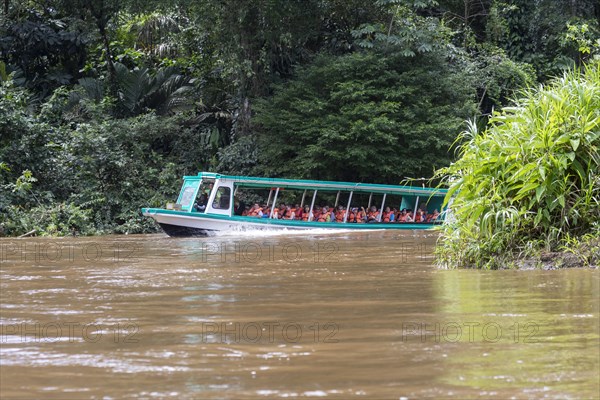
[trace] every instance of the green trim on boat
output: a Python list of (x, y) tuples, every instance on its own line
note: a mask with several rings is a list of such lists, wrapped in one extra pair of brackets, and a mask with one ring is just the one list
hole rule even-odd
[(185, 176), (184, 179), (198, 178), (220, 180), (224, 181), (229, 180), (240, 187), (271, 188), (302, 189), (325, 191), (350, 191), (368, 193), (378, 193), (437, 196), (445, 196), (448, 189), (434, 188), (425, 188), (409, 186), (360, 183), (329, 181), (289, 179), (223, 175), (209, 172), (201, 172), (196, 176)]

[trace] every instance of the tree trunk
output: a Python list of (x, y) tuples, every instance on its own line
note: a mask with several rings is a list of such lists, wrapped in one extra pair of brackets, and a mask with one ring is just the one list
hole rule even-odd
[(112, 79), (116, 78), (115, 77), (115, 69), (110, 48), (110, 44), (107, 35), (106, 31), (106, 27), (98, 22), (98, 26), (103, 42), (105, 49), (108, 68), (109, 74)]

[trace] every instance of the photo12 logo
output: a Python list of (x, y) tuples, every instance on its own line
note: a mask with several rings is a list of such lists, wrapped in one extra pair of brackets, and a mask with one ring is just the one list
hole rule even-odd
[(292, 263), (300, 262), (327, 263), (333, 263), (338, 262), (339, 248), (335, 242), (319, 242), (306, 246), (296, 242), (278, 243), (274, 243), (250, 241), (251, 242), (227, 242), (219, 243), (203, 242), (200, 247), (201, 262), (215, 261), (233, 263), (248, 263), (271, 262), (278, 260), (283, 260)]
[(511, 341), (515, 343), (538, 343), (537, 335), (539, 330), (539, 325), (533, 321), (521, 322), (515, 322), (509, 325), (502, 325), (496, 322), (462, 322), (450, 321), (448, 322), (437, 322), (433, 323), (419, 322), (402, 322), (401, 339), (404, 342), (415, 341), (425, 342), (444, 343), (467, 342), (472, 343), (479, 341), (489, 343), (496, 343), (503, 339)]
[(23, 323), (4, 324), (0, 324), (0, 343), (29, 343), (33, 342), (40, 343), (68, 342), (71, 343), (78, 342), (97, 343), (101, 341), (109, 341), (115, 343), (123, 343), (127, 344), (138, 343), (137, 335), (139, 331), (139, 326), (135, 323), (127, 322), (108, 325), (94, 323), (64, 322), (32, 323)]
[(337, 335), (339, 331), (339, 327), (337, 323), (333, 322), (324, 322), (326, 323), (313, 322), (309, 324), (302, 324), (294, 322), (286, 322), (269, 321), (265, 322), (204, 322), (200, 325), (202, 342), (207, 343), (302, 343), (338, 343)]
[(89, 242), (85, 243), (37, 242), (24, 242), (14, 242), (0, 243), (0, 263), (11, 262), (46, 262), (51, 263), (68, 262), (93, 263), (104, 261), (117, 263), (121, 262), (134, 263), (139, 261), (136, 256), (140, 246), (134, 242), (102, 243)]

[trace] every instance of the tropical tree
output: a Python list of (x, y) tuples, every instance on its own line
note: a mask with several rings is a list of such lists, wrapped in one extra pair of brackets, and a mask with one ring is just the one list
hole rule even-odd
[(8, 74), (14, 72), (19, 79), (16, 83), (20, 83), (33, 91), (42, 99), (50, 95), (53, 90), (63, 85), (73, 84), (81, 75), (81, 70), (85, 63), (88, 39), (82, 31), (70, 28), (67, 19), (56, 15), (46, 15), (34, 9), (17, 9), (6, 18), (0, 18), (0, 60)]
[(297, 78), (283, 85), (276, 86), (274, 96), (268, 101), (264, 100), (257, 105), (256, 126), (259, 137), (261, 158), (266, 162), (257, 171), (268, 176), (274, 175), (396, 183), (407, 177), (431, 176), (435, 168), (449, 163), (451, 156), (448, 150), (464, 120), (475, 115), (475, 97), (472, 82), (459, 66), (448, 64), (441, 53), (433, 53), (415, 57), (406, 57), (399, 53), (384, 54), (372, 51), (365, 51), (338, 57), (321, 55), (308, 67), (299, 69)]

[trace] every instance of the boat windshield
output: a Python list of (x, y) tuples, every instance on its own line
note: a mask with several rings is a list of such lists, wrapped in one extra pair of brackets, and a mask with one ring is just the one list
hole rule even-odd
[(178, 198), (177, 203), (181, 208), (182, 211), (190, 211), (194, 204), (195, 199), (201, 183), (201, 179), (192, 179), (188, 180), (186, 179), (183, 184)]

